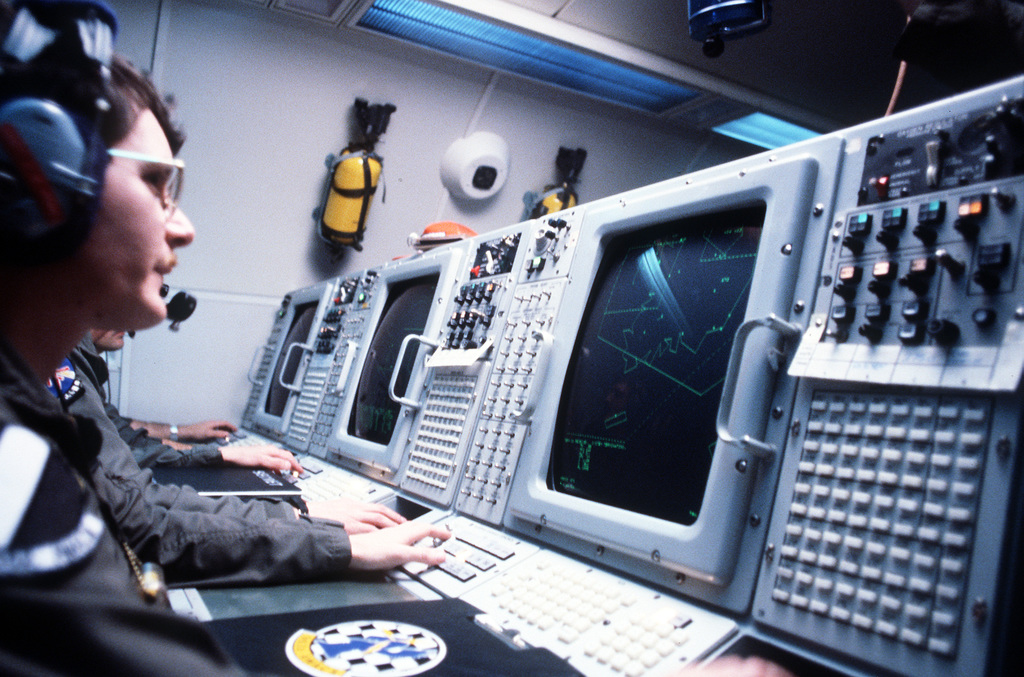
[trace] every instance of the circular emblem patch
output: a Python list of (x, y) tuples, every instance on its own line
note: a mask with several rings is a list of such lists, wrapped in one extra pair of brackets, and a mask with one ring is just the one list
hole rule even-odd
[(304, 672), (315, 677), (330, 675), (346, 675), (350, 677), (377, 676), (383, 675), (397, 677), (417, 675), (439, 665), (446, 656), (446, 644), (438, 635), (417, 626), (389, 621), (353, 621), (328, 626), (316, 631), (299, 630), (290, 637), (286, 645), (286, 653), (291, 663)]

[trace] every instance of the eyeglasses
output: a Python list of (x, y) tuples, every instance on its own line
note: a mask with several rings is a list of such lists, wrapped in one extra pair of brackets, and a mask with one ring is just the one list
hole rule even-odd
[(151, 176), (144, 175), (144, 179), (151, 182), (154, 189), (159, 195), (166, 219), (170, 219), (176, 209), (182, 191), (185, 162), (179, 159), (165, 159), (145, 154), (113, 148), (107, 151), (110, 156), (138, 161), (155, 166), (157, 173)]

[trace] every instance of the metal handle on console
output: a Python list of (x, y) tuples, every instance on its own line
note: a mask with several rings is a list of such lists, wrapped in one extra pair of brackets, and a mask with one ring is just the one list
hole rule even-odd
[(541, 330), (535, 330), (531, 337), (541, 342), (538, 351), (538, 357), (533, 377), (529, 386), (527, 399), (521, 411), (512, 412), (511, 417), (518, 422), (528, 422), (532, 416), (539, 398), (543, 379), (546, 374), (548, 360), (554, 343), (554, 335)]
[[(279, 364), (287, 364), (289, 358), (292, 351), (297, 347), (305, 351), (313, 352), (314, 348), (312, 346), (294, 342), (288, 346), (283, 359)], [(288, 384), (283, 381), (283, 369), (278, 375), (278, 383), (286, 389), (296, 392), (301, 391), (301, 387), (294, 384)], [(297, 370), (295, 374), (299, 374)]]
[(269, 346), (265, 344), (255, 351), (246, 376), (249, 383), (253, 385), (257, 384), (256, 376), (254, 374), (254, 370), (258, 371), (258, 362), (262, 360), (263, 356), (267, 353)]
[(400, 404), (417, 410), (421, 408), (423, 403), (406, 398), (397, 396), (395, 392), (396, 381), (402, 365), (408, 345), (414, 340), (435, 349), (440, 345), (438, 342), (431, 340), (424, 336), (411, 334), (404, 338), (399, 351), (389, 384), (388, 393), (392, 400)]
[(347, 380), (351, 370), (359, 345), (356, 341), (348, 340), (346, 348), (347, 350), (345, 359), (336, 385), (335, 392), (342, 393), (347, 385)]
[(776, 449), (774, 444), (754, 439), (747, 435), (737, 438), (728, 430), (728, 425), (739, 375), (740, 362), (747, 339), (751, 332), (758, 327), (765, 327), (780, 334), (786, 340), (798, 339), (803, 331), (799, 325), (785, 321), (774, 314), (769, 314), (767, 317), (748, 321), (742, 324), (737, 331), (733, 341), (726, 377), (721, 397), (717, 420), (717, 434), (720, 440), (740, 447), (755, 456), (765, 457), (774, 453)]

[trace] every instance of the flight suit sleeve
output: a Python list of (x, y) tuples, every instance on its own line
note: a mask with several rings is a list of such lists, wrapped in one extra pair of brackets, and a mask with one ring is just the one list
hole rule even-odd
[(245, 585), (336, 577), (347, 569), (350, 559), (349, 539), (341, 524), (325, 520), (299, 519), (293, 506), (283, 501), (200, 496), (189, 487), (155, 484), (150, 470), (141, 470), (110, 419), (104, 414), (102, 397), (85, 379), (81, 394), (68, 406), (69, 413), (94, 423), (101, 438), (100, 450), (89, 471), (98, 497), (107, 505), (124, 538), (143, 560), (161, 564), (168, 582), (175, 584)]
[(198, 496), (191, 488), (155, 484), (150, 471), (139, 469), (124, 447), (118, 454), (106, 442), (91, 473), (99, 496), (110, 508), (127, 541), (144, 560), (154, 561), (163, 567), (168, 581), (175, 584), (236, 585), (316, 579), (336, 577), (346, 569), (350, 560), (349, 540), (342, 525), (336, 522), (297, 517), (293, 505), (280, 501)]
[(89, 470), (98, 497), (107, 506), (123, 538), (143, 560), (155, 562), (163, 568), (167, 581), (172, 584), (245, 585), (336, 577), (347, 569), (351, 556), (348, 536), (341, 523), (297, 517), (295, 507), (283, 501), (200, 496), (191, 488), (153, 483), (151, 470), (141, 469), (104, 408), (104, 400), (94, 379), (87, 376), (88, 364), (72, 356), (72, 361), (83, 374), (80, 390), (72, 400), (63, 400), (71, 416), (91, 422), (99, 431), (99, 451)]
[(196, 444), (187, 449), (177, 449), (164, 444), (159, 440), (149, 436), (145, 428), (132, 428), (130, 419), (121, 415), (118, 409), (109, 403), (104, 403), (104, 409), (108, 417), (116, 427), (119, 437), (128, 445), (138, 465), (143, 468), (150, 468), (158, 466), (178, 467), (183, 466), (223, 466), (223, 457), (217, 444)]

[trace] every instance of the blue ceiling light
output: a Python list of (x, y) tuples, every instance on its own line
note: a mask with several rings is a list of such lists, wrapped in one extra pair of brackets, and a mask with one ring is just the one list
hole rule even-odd
[(697, 98), (701, 93), (643, 71), (581, 51), (420, 0), (377, 0), (358, 18), (357, 26), (421, 45), (499, 70), (553, 84), (631, 107), (655, 113), (661, 113)]
[(754, 113), (727, 123), (713, 127), (713, 131), (755, 145), (768, 149), (773, 149), (820, 135), (813, 131), (768, 115), (763, 113)]

